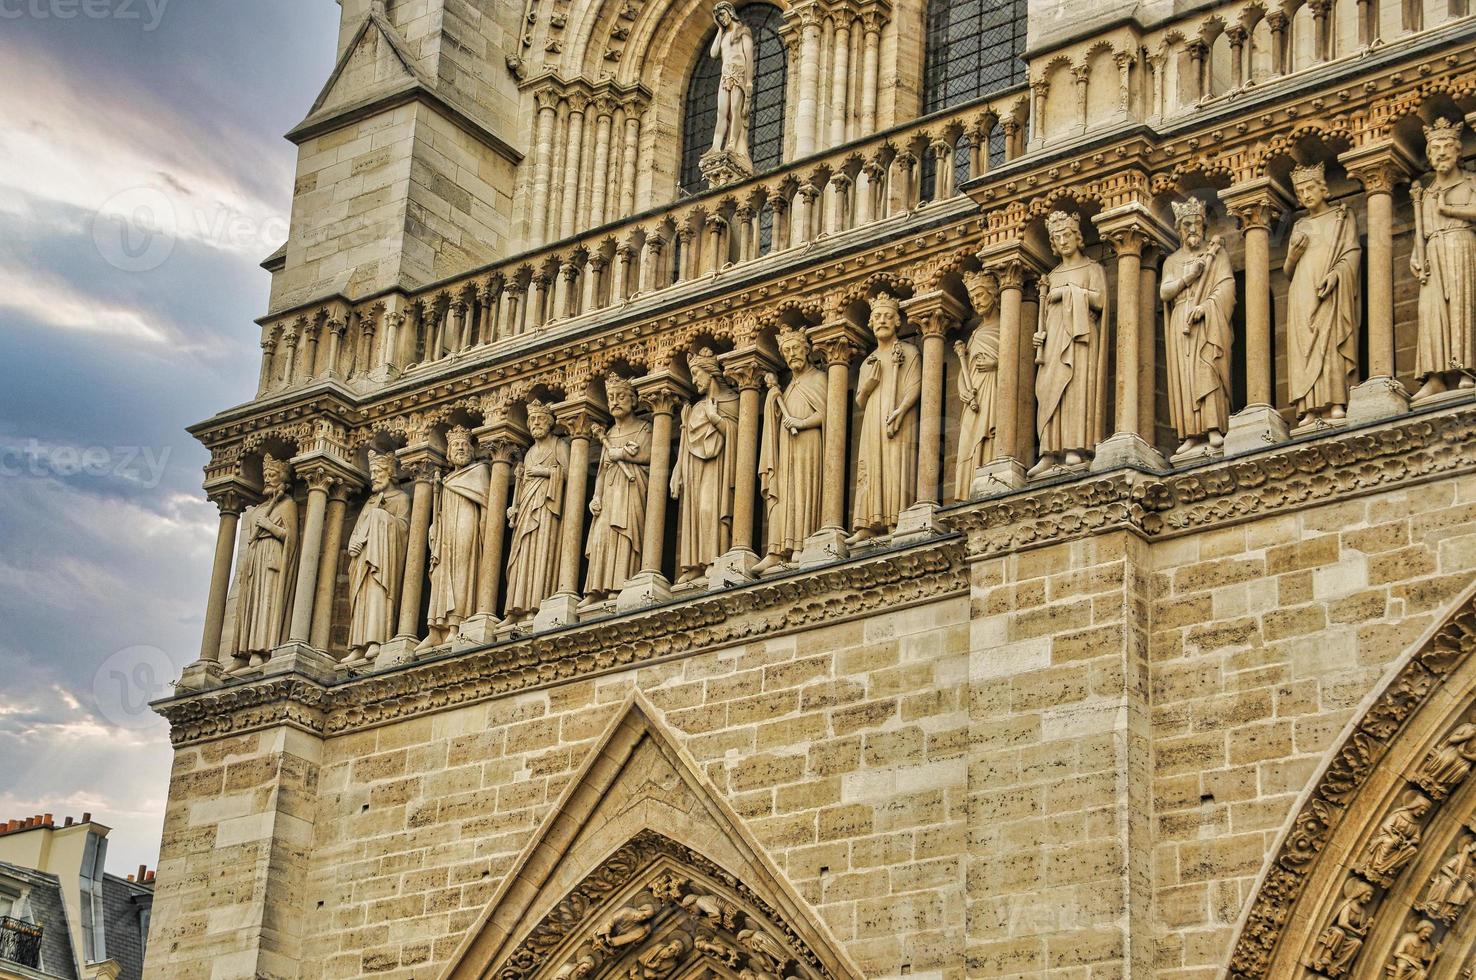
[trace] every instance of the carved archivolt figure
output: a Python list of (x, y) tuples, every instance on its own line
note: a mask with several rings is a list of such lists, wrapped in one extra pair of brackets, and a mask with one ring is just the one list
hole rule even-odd
[(967, 343), (956, 341), (954, 347), (960, 362), (958, 389), (962, 405), (959, 427), (959, 440), (955, 476), (955, 498), (960, 501), (969, 500), (976, 470), (994, 458), (995, 418), (995, 396), (998, 375), (999, 317), (999, 287), (997, 279), (990, 273), (977, 272), (966, 275), (964, 280), (977, 320)]
[(706, 347), (689, 358), (689, 369), (700, 397), (682, 410), (678, 455), (671, 479), (671, 496), (680, 500), (677, 543), (677, 568), (679, 584), (703, 578), (712, 562), (731, 548), (738, 423), (738, 395), (722, 380), (716, 355)]
[(1468, 776), (1476, 759), (1476, 724), (1464, 723), (1457, 727), (1434, 748), (1421, 764), (1414, 781), (1437, 799), (1442, 799)]
[(780, 352), (791, 372), (791, 381), (781, 392), (777, 376), (766, 374), (767, 394), (760, 459), (760, 483), (767, 511), (767, 555), (753, 569), (759, 575), (788, 560), (821, 525), (823, 484), (823, 429), (826, 411), (826, 377), (811, 361), (812, 348), (803, 331), (785, 328), (778, 337)]
[(707, 920), (707, 924), (713, 928), (733, 929), (738, 915), (738, 909), (730, 903), (715, 896), (699, 892), (686, 895), (680, 899), (680, 906), (690, 914)]
[(513, 497), (508, 513), (512, 536), (508, 561), (506, 614), (510, 617), (534, 611), (555, 589), (559, 573), (559, 540), (569, 453), (567, 442), (553, 434), (554, 419), (547, 407), (537, 401), (527, 406), (528, 429), (534, 440), (523, 461), (516, 469)]
[(588, 564), (585, 593), (588, 604), (617, 593), (640, 568), (651, 452), (652, 431), (649, 421), (635, 417), (636, 396), (630, 382), (612, 374), (606, 380), (607, 403), (614, 420), (610, 429), (595, 425), (593, 432), (603, 451), (589, 509), (594, 518), (589, 533), (586, 553)]
[(470, 432), (459, 425), (447, 433), (447, 457), (452, 469), (439, 480), (434, 506), (434, 519), (429, 531), (430, 589), (427, 636), (418, 649), (423, 650), (442, 645), (454, 637), (462, 622), (474, 613), (478, 574), (482, 548), (482, 535), (491, 470), (486, 462), (475, 460)]
[(373, 659), (381, 646), (395, 635), (406, 553), (411, 503), (408, 495), (394, 486), (395, 454), (370, 451), (369, 456), (371, 491), (357, 519), (348, 542), (350, 615), (349, 642), (350, 660), (354, 662)]
[(1388, 980), (1426, 980), (1429, 966), (1437, 951), (1430, 941), (1436, 927), (1428, 920), (1421, 920), (1413, 930), (1404, 933), (1397, 942), (1385, 971)]
[(1410, 185), (1416, 220), (1416, 243), (1410, 266), (1420, 285), (1418, 315), (1417, 376), (1424, 382), (1415, 397), (1436, 394), (1455, 384), (1464, 389), (1475, 385), (1476, 363), (1476, 175), (1460, 169), (1462, 122), (1440, 119), (1425, 129), (1426, 155), (1435, 174), (1427, 188), (1417, 181)]
[(1363, 945), (1370, 921), (1367, 906), (1374, 893), (1374, 887), (1361, 879), (1351, 878), (1343, 886), (1343, 898), (1330, 924), (1318, 938), (1309, 965), (1330, 977), (1337, 978), (1344, 976)]
[(733, 152), (747, 159), (749, 154), (748, 130), (749, 110), (754, 85), (754, 44), (751, 31), (738, 17), (734, 5), (726, 0), (721, 0), (715, 6), (713, 16), (718, 28), (708, 55), (722, 60), (715, 128), (712, 150)]
[(1387, 886), (1416, 854), (1421, 838), (1420, 822), (1430, 809), (1431, 801), (1419, 793), (1411, 793), (1402, 805), (1391, 812), (1381, 824), (1378, 832), (1369, 843), (1359, 872), (1377, 884)]
[(554, 975), (557, 980), (585, 980), (595, 972), (597, 964), (592, 954), (583, 951), (581, 954), (565, 963)]
[(1356, 371), (1358, 355), (1358, 327), (1361, 315), (1359, 281), (1361, 252), (1356, 221), (1346, 205), (1329, 206), (1323, 164), (1296, 168), (1291, 175), (1298, 200), (1307, 212), (1293, 227), (1283, 269), (1290, 282), (1288, 295), (1289, 395), (1301, 425), (1318, 418), (1343, 419)]
[(655, 904), (647, 902), (640, 905), (625, 907), (613, 913), (609, 921), (595, 932), (593, 943), (597, 949), (614, 950), (644, 941), (651, 933), (651, 921), (658, 910)]
[(658, 943), (637, 957), (641, 977), (645, 980), (658, 980), (671, 972), (680, 962), (691, 947), (686, 936), (679, 932), (672, 935), (667, 941)]
[(1077, 216), (1053, 211), (1046, 222), (1052, 248), (1062, 261), (1040, 282), (1042, 327), (1033, 337), (1038, 368), (1036, 386), (1040, 459), (1028, 474), (1035, 477), (1058, 465), (1078, 466), (1087, 460), (1104, 436), (1106, 383), (1106, 349), (1102, 328), (1109, 311), (1104, 267), (1082, 254), (1083, 240)]
[(1442, 864), (1430, 882), (1425, 898), (1419, 909), (1446, 923), (1452, 923), (1460, 912), (1470, 901), (1476, 891), (1476, 837), (1468, 836), (1459, 846), (1455, 854)]
[(1166, 305), (1165, 336), (1170, 417), (1181, 443), (1176, 454), (1188, 453), (1207, 445), (1215, 449), (1222, 447), (1230, 411), (1232, 318), (1236, 302), (1236, 289), (1231, 262), (1219, 238), (1205, 238), (1205, 209), (1201, 200), (1193, 199), (1172, 205), (1182, 246), (1164, 260), (1161, 297)]
[(921, 357), (916, 347), (897, 338), (902, 323), (899, 303), (884, 292), (871, 301), (870, 325), (878, 346), (862, 363), (857, 384), (856, 402), (863, 412), (857, 455), (852, 534), (847, 543), (854, 545), (895, 528), (898, 514), (915, 502), (917, 484), (919, 404), (921, 392)]
[(234, 657), (264, 661), (269, 652), (286, 641), (297, 574), (299, 537), (298, 506), (291, 492), (291, 471), (289, 463), (267, 454), (262, 461), (264, 493), (262, 501), (246, 510), (241, 521), (240, 543), (235, 588), (235, 613), (233, 629), (226, 639), (225, 652)]

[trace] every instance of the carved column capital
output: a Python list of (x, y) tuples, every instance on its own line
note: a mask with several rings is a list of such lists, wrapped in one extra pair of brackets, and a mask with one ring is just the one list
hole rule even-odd
[(719, 362), (725, 377), (740, 390), (762, 391), (764, 387), (763, 377), (767, 373), (777, 372), (781, 365), (781, 360), (776, 354), (762, 346), (755, 346), (737, 349), (719, 356)]
[(678, 407), (690, 400), (693, 394), (693, 389), (688, 383), (669, 370), (660, 370), (635, 380), (634, 387), (642, 403), (648, 406), (655, 415), (674, 414)]
[(870, 332), (848, 315), (810, 329), (810, 337), (813, 347), (820, 353), (828, 367), (846, 365), (869, 346)]
[(1037, 277), (1049, 268), (1049, 264), (1022, 241), (1017, 240), (986, 248), (978, 253), (977, 258), (986, 271), (996, 276), (1002, 290), (1023, 289), (1027, 282)]
[(593, 438), (593, 428), (597, 425), (609, 426), (610, 417), (603, 407), (587, 395), (581, 395), (551, 406), (556, 420), (567, 432), (571, 438), (587, 440)]
[(513, 464), (525, 449), (532, 443), (532, 439), (523, 427), (509, 419), (504, 418), (486, 425), (475, 428), (472, 433), (480, 454), (493, 463)]
[(1140, 202), (1133, 202), (1128, 204), (1101, 212), (1092, 219), (1102, 238), (1110, 243), (1118, 255), (1140, 255), (1149, 247), (1155, 245), (1171, 252), (1177, 241), (1177, 237), (1172, 227), (1144, 204)]
[(1385, 140), (1348, 151), (1339, 155), (1338, 159), (1344, 166), (1349, 177), (1358, 181), (1369, 194), (1381, 193), (1389, 195), (1398, 184), (1406, 183), (1421, 170), (1416, 160), (1394, 140)]
[(951, 294), (940, 290), (933, 290), (913, 297), (901, 305), (910, 323), (916, 325), (924, 338), (945, 336), (948, 331), (963, 323), (966, 318), (966, 307)]
[(1291, 195), (1271, 178), (1258, 178), (1228, 188), (1220, 193), (1221, 200), (1225, 203), (1229, 214), (1240, 222), (1243, 230), (1259, 229), (1267, 230), (1284, 215), (1294, 210)]
[(257, 495), (251, 493), (243, 484), (234, 484), (214, 489), (207, 488), (207, 495), (211, 502), (216, 505), (221, 515), (240, 515), (253, 501)]

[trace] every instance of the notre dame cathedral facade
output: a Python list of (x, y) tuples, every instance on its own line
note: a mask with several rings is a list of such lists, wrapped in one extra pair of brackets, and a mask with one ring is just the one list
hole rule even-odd
[(343, 0), (337, 66), (291, 139), (300, 149), (289, 241), (265, 263), (273, 282), (255, 396), (195, 426), (220, 522), (201, 655), (164, 702), (175, 750), (146, 972), (152, 977), (840, 980), (889, 977), (1470, 980), (1476, 952), (1476, 170), (1476, 11), (1463, 0)]

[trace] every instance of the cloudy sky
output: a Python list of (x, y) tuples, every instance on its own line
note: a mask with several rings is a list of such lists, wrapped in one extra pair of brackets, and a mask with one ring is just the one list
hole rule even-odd
[(143, 707), (197, 653), (217, 515), (199, 490), (205, 456), (183, 427), (252, 396), (259, 363), (255, 317), (264, 313), (269, 279), (257, 264), (284, 240), (296, 150), (280, 136), (301, 119), (331, 69), (339, 8), (330, 0), (0, 0), (0, 59), (5, 79), (0, 108), (0, 560), (0, 819), (46, 812), (79, 816), (84, 810), (112, 828), (108, 868), (118, 874), (156, 862), (170, 755), (164, 725)]

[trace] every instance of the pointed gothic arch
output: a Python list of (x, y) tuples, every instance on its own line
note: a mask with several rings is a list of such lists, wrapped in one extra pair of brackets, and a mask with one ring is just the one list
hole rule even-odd
[(736, 814), (707, 781), (643, 694), (634, 692), (519, 857), (442, 975), (442, 980), (691, 980), (716, 977), (722, 980), (861, 980), (862, 975), (824, 924), (793, 889)]
[(1423, 959), (1429, 972), (1396, 974), (1438, 980), (1468, 978), (1476, 952), (1476, 776), (1476, 587), (1471, 588), (1397, 666), (1390, 681), (1368, 699), (1306, 795), (1257, 883), (1254, 898), (1242, 916), (1228, 974), (1235, 980), (1325, 976), (1337, 980), (1383, 980), (1398, 955), (1409, 965)]

